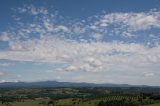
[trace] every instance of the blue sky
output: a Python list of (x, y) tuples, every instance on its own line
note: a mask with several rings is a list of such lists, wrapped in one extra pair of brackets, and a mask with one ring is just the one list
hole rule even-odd
[(119, 1), (115, 0), (66, 0), (28, 0), (24, 1), (20, 0), (4, 0), (0, 2), (0, 78), (0, 82), (21, 81), (34, 81), (53, 80), (62, 81), (103, 83), (132, 84), (159, 85), (160, 67), (160, 0), (123, 0)]

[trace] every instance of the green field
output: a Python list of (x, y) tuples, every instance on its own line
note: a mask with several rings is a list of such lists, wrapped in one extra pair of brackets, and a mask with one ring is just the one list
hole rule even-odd
[[(20, 102), (15, 102), (9, 103), (9, 105), (7, 106), (40, 106), (38, 101), (34, 101), (28, 100), (30, 101)], [(4, 104), (0, 103), (0, 106), (6, 106), (8, 105)]]
[(160, 106), (160, 103), (155, 103), (157, 104), (145, 105), (146, 106)]
[[(96, 105), (100, 102), (98, 101), (105, 100), (106, 102), (106, 98), (100, 99), (91, 100), (87, 101), (83, 101), (79, 99), (77, 99), (73, 101), (73, 99), (71, 98), (69, 99), (62, 99), (54, 101), (54, 106), (98, 106)], [(26, 100), (23, 102), (11, 102), (7, 105), (8, 104), (4, 104), (0, 103), (0, 106), (47, 106), (47, 103), (46, 105), (44, 104), (40, 104), (41, 102), (41, 100)], [(144, 105), (147, 106), (160, 106), (160, 103), (156, 103), (158, 104)], [(111, 99), (113, 99), (112, 97)], [(51, 106), (53, 106), (52, 104)]]
[[(0, 92), (0, 106), (119, 106), (119, 104), (124, 104), (120, 106), (160, 106), (160, 94), (160, 90), (156, 88), (157, 89), (151, 88), (142, 88), (144, 89), (136, 88), (109, 88), (99, 87), (101, 88), (95, 87), (96, 88), (90, 87), (80, 87), (76, 88), (72, 87), (74, 88), (35, 88), (7, 89), (1, 89)], [(159, 103), (159, 104), (155, 104), (158, 103)], [(100, 105), (103, 104), (105, 105)]]
[[(63, 100), (56, 101), (55, 106), (72, 106), (70, 105), (75, 106), (75, 105), (78, 106), (97, 106), (97, 103), (101, 100), (93, 100), (85, 102), (77, 102), (79, 101), (75, 102), (75, 100), (73, 103), (72, 99), (61, 99)], [(13, 102), (8, 105), (0, 103), (0, 106), (44, 106), (46, 105), (40, 104), (39, 105), (40, 101), (36, 100), (26, 100), (28, 101), (20, 102)], [(158, 104), (144, 105), (147, 106), (160, 106), (160, 103), (156, 103)]]
[[(76, 103), (71, 101), (71, 99), (66, 99), (64, 100), (59, 100), (59, 102), (56, 102), (55, 106), (72, 106), (70, 105), (75, 106), (73, 105), (80, 106), (97, 106), (97, 101), (85, 102), (82, 103), (82, 102), (77, 103), (79, 102)], [(11, 105), (1, 104), (0, 102), (0, 106), (46, 106), (42, 104), (38, 104), (41, 102), (37, 101), (33, 101), (29, 100), (31, 101), (19, 102), (13, 102), (9, 104)]]

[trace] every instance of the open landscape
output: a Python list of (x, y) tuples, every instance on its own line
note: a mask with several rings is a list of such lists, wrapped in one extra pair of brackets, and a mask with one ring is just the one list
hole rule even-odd
[(0, 106), (160, 106), (160, 0), (0, 0)]
[[(15, 83), (6, 84), (8, 86), (4, 86), (5, 84), (0, 84), (1, 89), (0, 92), (0, 106), (159, 106), (160, 104), (160, 87), (142, 86), (121, 85), (111, 84), (103, 84), (103, 86), (98, 84), (80, 83), (73, 83), (61, 82), (51, 81), (47, 81), (46, 82), (40, 82), (28, 83), (26, 87), (25, 83), (21, 84)], [(39, 86), (43, 83), (43, 86)], [(57, 87), (60, 86), (62, 87)]]

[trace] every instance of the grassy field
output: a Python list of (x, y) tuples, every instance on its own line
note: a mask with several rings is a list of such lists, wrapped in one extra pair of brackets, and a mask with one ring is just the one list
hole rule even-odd
[[(97, 106), (98, 102), (102, 99), (91, 100), (87, 101), (83, 101), (78, 99), (73, 101), (72, 99), (60, 99), (62, 100), (58, 100), (54, 102), (55, 104), (55, 106)], [(10, 105), (1, 104), (0, 102), (0, 106), (45, 106), (43, 105), (38, 103), (41, 103), (41, 101), (36, 100), (32, 101), (34, 100), (26, 100), (28, 101), (20, 102), (11, 102)], [(160, 104), (156, 104), (154, 105), (146, 105), (149, 106), (160, 106)], [(104, 98), (103, 100), (105, 100)]]
[[(101, 100), (103, 99), (88, 100), (90, 101), (86, 100), (88, 101), (83, 101), (79, 99), (77, 99), (73, 101), (73, 99), (71, 98), (69, 99), (63, 99), (55, 101), (54, 100), (55, 106), (97, 106), (98, 102)], [(26, 100), (28, 101), (20, 102), (10, 102), (11, 105), (7, 105), (10, 106), (45, 106), (43, 105), (38, 103), (41, 103), (41, 101), (36, 100), (32, 101), (34, 100)], [(0, 102), (0, 106), (7, 106), (4, 104), (2, 105)], [(105, 100), (104, 98), (103, 100)]]
[(38, 101), (34, 101), (28, 100), (29, 101), (21, 102), (13, 102), (8, 105), (0, 103), (0, 106), (40, 106)]
[[(78, 99), (73, 101), (73, 99), (63, 99), (55, 101), (55, 106), (97, 106), (97, 104), (100, 100), (99, 99), (87, 101), (82, 101)], [(0, 103), (0, 106), (44, 106), (46, 105), (40, 104), (38, 104), (42, 102), (38, 100), (37, 100), (27, 100), (23, 102), (12, 102), (8, 105)], [(144, 105), (147, 106), (160, 106), (160, 103), (156, 103), (158, 104)]]
[[(56, 103), (56, 106), (60, 105), (63, 106), (75, 105), (78, 106), (83, 106), (81, 105), (86, 106), (97, 106), (94, 104), (96, 103), (92, 101), (92, 102), (90, 105), (89, 102), (82, 102), (84, 103), (80, 102), (74, 102), (70, 99), (61, 99), (63, 100), (56, 101), (55, 105)], [(40, 103), (39, 105), (40, 101), (35, 101), (37, 100), (31, 101), (33, 100), (27, 100), (29, 101), (21, 102), (11, 102), (10, 105), (8, 105), (0, 103), (0, 106), (45, 106), (41, 104)]]
[[(160, 101), (159, 96), (160, 95), (159, 91), (157, 92), (152, 92), (156, 90), (155, 89), (151, 89), (152, 93), (143, 93), (140, 89), (140, 88), (114, 88), (68, 88), (42, 88), (36, 89), (38, 88), (35, 88), (31, 89), (1, 89), (0, 92), (0, 106), (48, 106), (48, 104), (52, 104), (49, 106), (99, 106), (99, 104), (111, 104), (115, 103), (124, 104), (127, 106), (131, 104), (136, 104), (133, 106), (140, 106), (143, 104), (150, 104), (152, 105), (144, 105), (147, 106), (160, 106)], [(151, 90), (146, 88), (142, 91), (149, 91)], [(159, 103), (159, 104), (152, 104), (153, 103)], [(7, 104), (2, 104), (1, 102), (5, 103)]]
[[(70, 105), (75, 106), (73, 105), (80, 106), (97, 106), (97, 104), (99, 101), (100, 100), (95, 100), (83, 102), (78, 100), (76, 101), (72, 101), (72, 99), (61, 99), (63, 100), (59, 100), (55, 102), (55, 106), (72, 106)], [(19, 102), (11, 102), (10, 105), (2, 104), (0, 102), (0, 106), (45, 106), (41, 104), (40, 103), (39, 105), (40, 101), (35, 101), (37, 100), (31, 101), (33, 100), (27, 100), (29, 101)]]
[(148, 106), (160, 106), (160, 103), (157, 103), (157, 104), (145, 105)]

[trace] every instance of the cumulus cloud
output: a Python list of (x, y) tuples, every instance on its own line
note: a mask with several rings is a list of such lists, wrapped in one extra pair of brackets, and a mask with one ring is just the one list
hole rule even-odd
[[(34, 35), (42, 37), (45, 36), (56, 36), (59, 38), (68, 38), (76, 40), (85, 40), (89, 41), (94, 40), (100, 40), (105, 41), (106, 37), (112, 36), (112, 40), (113, 39), (118, 40), (119, 37), (136, 37), (143, 36), (137, 32), (144, 31), (148, 31), (154, 28), (160, 29), (160, 13), (158, 10), (154, 11), (143, 12), (139, 12), (121, 13), (123, 12), (116, 13), (112, 13), (108, 14), (106, 13), (87, 18), (86, 20), (77, 20), (79, 21), (65, 19), (65, 17), (61, 16), (55, 12), (48, 14), (50, 12), (45, 8), (37, 8), (32, 5), (30, 6), (23, 6), (25, 7), (17, 10), (21, 13), (26, 13), (30, 14), (30, 9), (36, 11), (37, 14), (33, 15), (33, 22), (27, 23), (23, 23), (23, 25), (20, 19), (18, 22), (18, 28), (12, 28), (12, 29), (9, 33), (9, 35), (12, 35), (12, 39), (28, 39)], [(152, 38), (150, 33), (145, 33), (147, 37), (148, 37)], [(61, 20), (59, 24), (57, 20)], [(39, 16), (38, 14), (44, 14)], [(47, 12), (42, 12), (45, 11)]]
[[(104, 33), (107, 29), (107, 33), (110, 35), (119, 35), (129, 37), (132, 35), (134, 35), (135, 32), (147, 30), (154, 28), (160, 28), (160, 18), (159, 11), (151, 11), (147, 12), (142, 12), (136, 13), (132, 12), (128, 13), (116, 13), (106, 14), (99, 16), (95, 19), (96, 21), (90, 25), (91, 30), (92, 29), (96, 29)], [(114, 31), (109, 31), (109, 30), (113, 30)]]
[[(159, 62), (160, 58), (160, 47), (148, 48), (143, 45), (134, 43), (128, 44), (129, 43), (117, 42), (89, 42), (87, 43), (83, 42), (71, 41), (59, 39), (52, 37), (47, 38), (38, 40), (33, 40), (25, 41), (13, 44), (9, 51), (6, 51), (0, 52), (0, 58), (3, 59), (15, 60), (24, 61), (30, 61), (58, 63), (67, 64), (65, 67), (59, 67), (63, 69), (60, 70), (73, 71), (91, 71), (95, 72), (109, 70), (116, 68), (115, 66), (128, 66), (133, 67), (133, 65), (139, 66), (146, 63), (152, 64), (156, 62)], [(20, 46), (15, 46), (18, 45)]]
[[(121, 37), (128, 36), (126, 37), (141, 36), (139, 34), (135, 34), (139, 31), (144, 31), (149, 30), (153, 28), (160, 28), (160, 18), (159, 11), (153, 11), (134, 13), (116, 13), (104, 14), (100, 15), (95, 18), (89, 18), (85, 20), (71, 21), (67, 19), (67, 23), (57, 23), (57, 15), (53, 14), (48, 14), (48, 10), (44, 8), (37, 8), (30, 6), (22, 9), (18, 9), (20, 13), (27, 13), (34, 16), (36, 15), (43, 14), (43, 16), (36, 18), (33, 22), (29, 23), (19, 24), (18, 23), (19, 27), (12, 28), (8, 33), (11, 35), (10, 39), (4, 39), (8, 42), (9, 48), (5, 51), (0, 51), (0, 59), (4, 59), (20, 61), (25, 61), (44, 62), (64, 64), (60, 66), (53, 69), (53, 70), (58, 71), (75, 71), (96, 72), (100, 72), (114, 70), (137, 70), (136, 73), (142, 70), (149, 70), (153, 68), (147, 66), (150, 66), (160, 62), (160, 45), (154, 45), (151, 47), (146, 46), (143, 42), (139, 43), (138, 44), (134, 38), (129, 42), (123, 41), (117, 38)], [(108, 38), (104, 38), (111, 35), (112, 35), (114, 39)]]
[(117, 21), (121, 22), (130, 27), (130, 29), (135, 30), (135, 31), (138, 30), (143, 30), (148, 29), (152, 27), (160, 27), (158, 23), (159, 23), (159, 18), (160, 18), (158, 14), (160, 13), (158, 12), (151, 12), (145, 13), (141, 12), (143, 13), (128, 13), (122, 14), (124, 13), (114, 14), (116, 19), (117, 19)]

